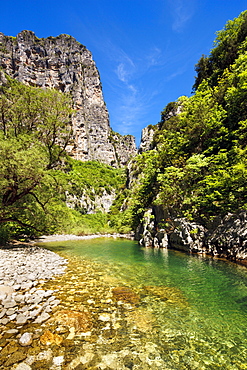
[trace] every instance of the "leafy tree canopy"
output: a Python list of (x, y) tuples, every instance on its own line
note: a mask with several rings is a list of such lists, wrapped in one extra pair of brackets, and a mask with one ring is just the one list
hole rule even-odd
[(197, 75), (195, 83), (193, 87), (195, 91), (204, 79), (208, 79), (211, 86), (217, 85), (218, 80), (222, 75), (225, 69), (230, 67), (238, 57), (240, 53), (247, 50), (246, 48), (247, 24), (247, 11), (244, 11), (236, 18), (227, 22), (223, 30), (216, 32), (216, 38), (214, 42), (214, 46), (208, 58), (204, 54), (201, 58), (195, 68)]
[(30, 229), (45, 231), (52, 213), (48, 206), (57, 196), (59, 188), (57, 183), (56, 174), (52, 169), (59, 167), (67, 145), (71, 136), (71, 116), (73, 112), (70, 97), (53, 90), (44, 90), (24, 85), (7, 77), (7, 82), (0, 87), (0, 206), (0, 223), (13, 222)]

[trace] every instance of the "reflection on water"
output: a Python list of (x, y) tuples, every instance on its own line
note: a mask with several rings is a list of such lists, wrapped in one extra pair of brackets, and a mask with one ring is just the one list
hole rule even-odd
[[(127, 240), (118, 240), (104, 238), (82, 241), (70, 241), (46, 244), (49, 249), (61, 253), (74, 261), (78, 274), (80, 263), (89, 266), (93, 280), (93, 266), (97, 266), (97, 279), (105, 284), (104, 289), (108, 291), (108, 295), (118, 287), (129, 287), (119, 291), (117, 298), (122, 297), (127, 311), (118, 311), (117, 307), (113, 313), (109, 308), (107, 314), (117, 316), (127, 323), (124, 331), (122, 323), (114, 340), (116, 346), (118, 341), (122, 351), (125, 340), (129, 351), (132, 347), (132, 354), (138, 353), (134, 343), (139, 343), (150, 352), (147, 356), (155, 355), (157, 364), (149, 367), (137, 367), (135, 368), (180, 369), (247, 369), (247, 331), (246, 327), (247, 309), (247, 268), (226, 262), (169, 250), (140, 248), (137, 243)], [(131, 367), (122, 367), (128, 369), (138, 365), (133, 359)], [(85, 275), (77, 276), (78, 281), (85, 279)], [(110, 342), (107, 350), (111, 351)], [(126, 305), (134, 306), (130, 309)]]

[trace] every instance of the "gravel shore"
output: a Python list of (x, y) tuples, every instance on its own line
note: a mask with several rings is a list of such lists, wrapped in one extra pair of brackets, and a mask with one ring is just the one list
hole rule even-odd
[(61, 234), (57, 234), (53, 235), (43, 236), (35, 240), (35, 243), (41, 243), (61, 241), (76, 240), (85, 240), (99, 238), (107, 237), (107, 238), (111, 237), (116, 238), (121, 238), (134, 239), (134, 236), (131, 234), (96, 234), (79, 236), (71, 234), (67, 234), (59, 235)]
[[(53, 308), (57, 306), (60, 302), (55, 296), (55, 291), (50, 290), (46, 291), (40, 288), (36, 288), (38, 284), (50, 279), (54, 276), (63, 274), (66, 268), (67, 260), (48, 250), (34, 245), (34, 243), (17, 243), (6, 247), (0, 247), (0, 325), (5, 325), (11, 322), (18, 325), (23, 325), (29, 322), (40, 323), (44, 322), (49, 318)], [(71, 240), (84, 240), (105, 237), (127, 237), (127, 235), (107, 235), (89, 235), (85, 236), (67, 235), (57, 235), (43, 236), (36, 240), (35, 243), (40, 243)]]
[(50, 279), (54, 276), (64, 274), (66, 267), (68, 261), (55, 253), (45, 249), (36, 246), (24, 245), (19, 245), (0, 249), (0, 324), (5, 325), (12, 322), (18, 325), (23, 325), (28, 322), (41, 323), (48, 319), (52, 310), (59, 302), (54, 295), (55, 291), (50, 290), (46, 291), (40, 288), (36, 288), (38, 284)]

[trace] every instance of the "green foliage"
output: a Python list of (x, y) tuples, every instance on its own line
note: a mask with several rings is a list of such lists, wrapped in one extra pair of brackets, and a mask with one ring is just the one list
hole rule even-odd
[(32, 140), (36, 140), (42, 143), (47, 153), (49, 160), (49, 168), (55, 167), (71, 138), (72, 129), (71, 126), (71, 118), (73, 111), (71, 108), (72, 102), (70, 97), (55, 90), (45, 90), (24, 85), (7, 77), (8, 82), (6, 86), (1, 86), (0, 93), (0, 127), (6, 139), (14, 137), (18, 138), (19, 136), (24, 134), (32, 136)]
[(96, 161), (92, 161), (82, 162), (70, 158), (68, 160), (69, 170), (67, 173), (68, 182), (71, 184), (71, 190), (75, 195), (80, 196), (89, 190), (93, 194), (102, 195), (105, 190), (109, 194), (119, 188), (120, 185), (125, 182), (125, 175), (122, 169), (116, 169), (109, 166)]
[(83, 236), (81, 235), (99, 234), (113, 233), (117, 230), (109, 226), (109, 218), (106, 213), (98, 212), (94, 214), (87, 214), (83, 215), (79, 212), (73, 209), (69, 209), (68, 207), (63, 206), (64, 218), (60, 218), (60, 223), (56, 225), (56, 233), (62, 233)]
[(55, 218), (56, 210), (52, 208), (55, 200), (59, 199), (60, 183), (53, 168), (58, 168), (65, 153), (65, 149), (71, 134), (71, 119), (72, 111), (70, 98), (54, 90), (42, 90), (24, 85), (7, 77), (7, 85), (1, 86), (0, 95), (0, 213), (0, 224), (8, 222), (8, 227), (4, 228), (4, 235), (9, 233), (15, 234), (18, 230), (29, 234), (47, 231), (52, 231), (51, 225)]
[(241, 14), (237, 19), (228, 22), (224, 30), (218, 32), (214, 47), (209, 57), (203, 56), (196, 67), (198, 74), (195, 86), (195, 93), (190, 98), (184, 96), (166, 106), (161, 115), (161, 122), (155, 127), (154, 142), (154, 150), (142, 154), (135, 158), (132, 164), (132, 175), (134, 179), (125, 200), (125, 214), (131, 227), (136, 227), (143, 219), (146, 209), (154, 205), (162, 206), (166, 214), (174, 216), (183, 216), (207, 224), (218, 216), (223, 216), (229, 211), (234, 212), (247, 207), (247, 194), (246, 190), (247, 170), (246, 145), (247, 141), (247, 43), (245, 39), (247, 35), (247, 11)]
[(240, 53), (246, 50), (247, 22), (247, 11), (243, 11), (239, 16), (239, 17), (229, 21), (227, 23), (223, 30), (217, 32), (216, 37), (213, 48), (209, 57), (202, 56), (195, 68), (197, 73), (197, 77), (194, 86), (194, 90), (197, 89), (204, 79), (208, 80), (210, 85), (213, 86), (217, 85), (219, 78), (221, 78), (226, 68), (230, 67), (238, 57)]

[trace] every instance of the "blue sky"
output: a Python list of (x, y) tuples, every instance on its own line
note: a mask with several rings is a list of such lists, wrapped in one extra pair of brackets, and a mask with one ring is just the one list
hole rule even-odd
[(247, 9), (247, 0), (95, 0), (38, 0), (6, 0), (1, 3), (1, 11), (0, 15), (1, 23), (0, 31), (7, 35), (13, 36), (25, 29), (34, 31), (37, 37), (57, 36), (62, 33), (70, 34), (90, 50), (100, 73), (104, 97), (110, 116), (110, 123), (113, 130), (123, 134), (133, 134), (139, 143), (142, 128), (150, 124), (156, 124), (160, 119), (160, 113), (167, 104), (182, 95), (190, 96), (195, 74), (194, 67), (202, 54), (208, 55), (212, 47), (215, 36), (215, 32), (222, 29), (227, 21), (236, 17), (243, 11)]

